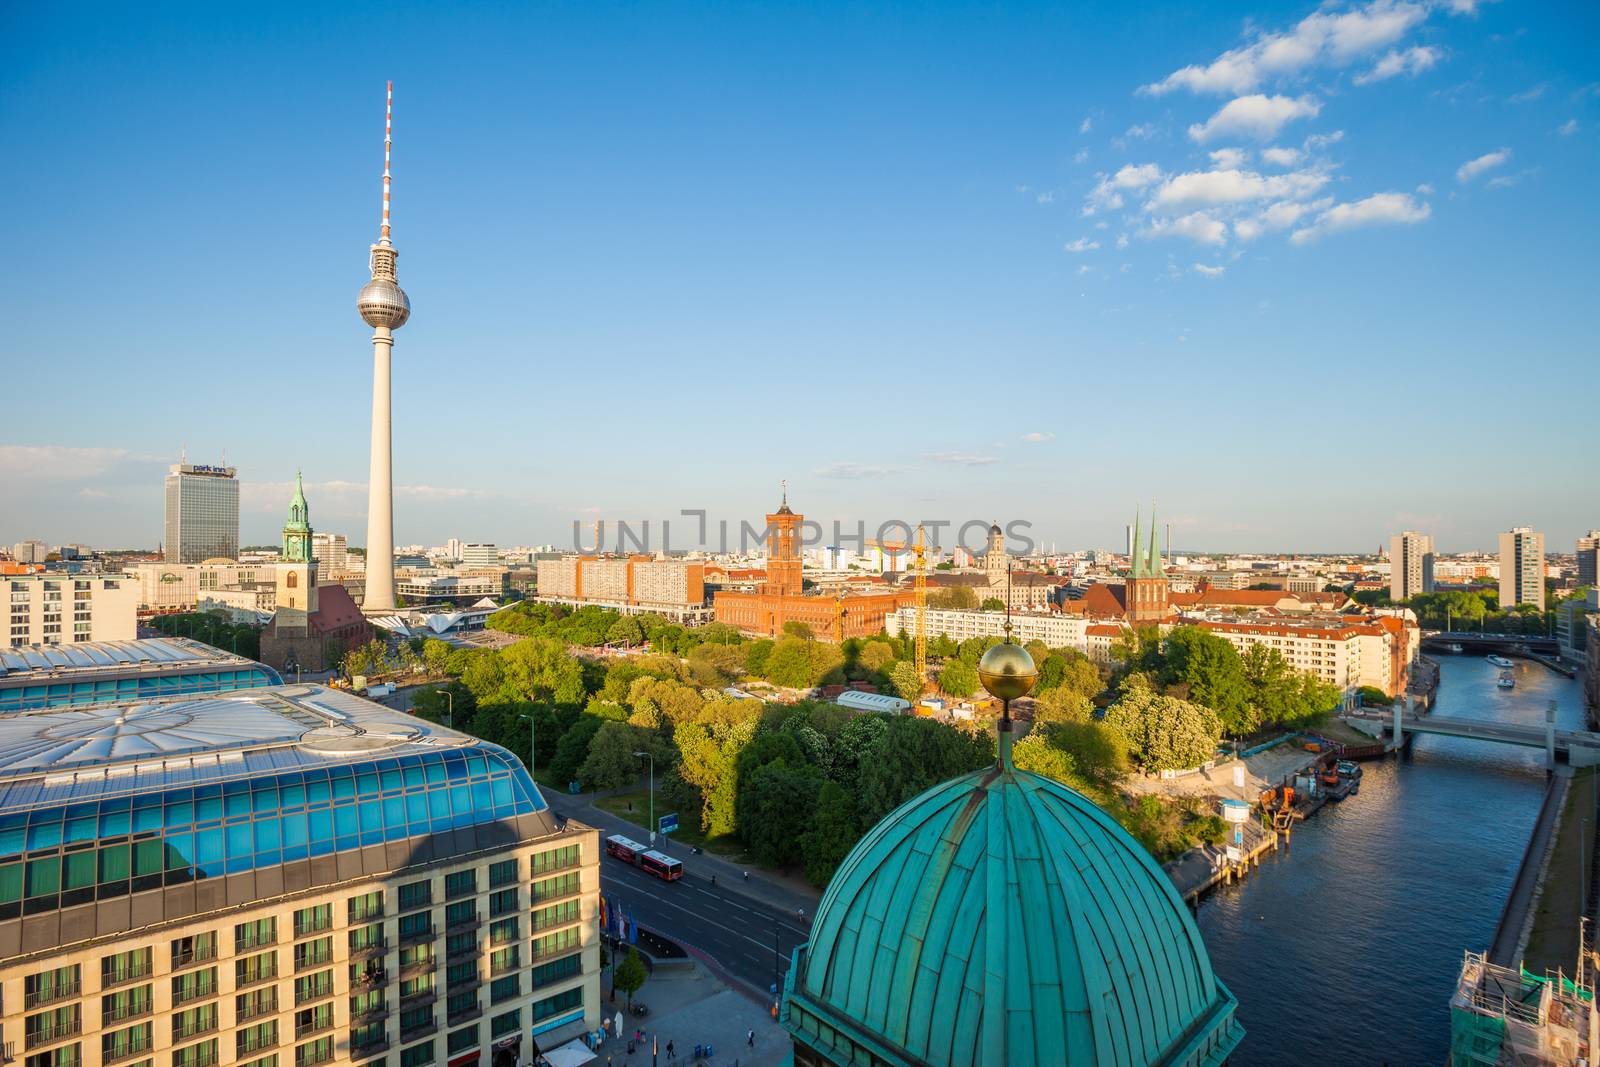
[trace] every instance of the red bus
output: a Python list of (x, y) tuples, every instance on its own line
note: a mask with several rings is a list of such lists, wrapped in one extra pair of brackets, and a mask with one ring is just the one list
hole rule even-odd
[(606, 852), (657, 877), (667, 881), (677, 880), (682, 877), (682, 864), (671, 857), (620, 835), (611, 835), (606, 840)]

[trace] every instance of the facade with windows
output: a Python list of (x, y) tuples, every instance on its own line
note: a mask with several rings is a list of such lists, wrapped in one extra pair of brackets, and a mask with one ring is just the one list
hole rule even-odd
[(236, 468), (185, 464), (171, 466), (165, 481), (164, 553), (166, 561), (173, 563), (197, 563), (214, 558), (237, 559), (239, 548), (239, 484), (236, 478)]
[(0, 647), (19, 648), (31, 645), (65, 645), (95, 641), (132, 641), (136, 636), (136, 622), (139, 591), (135, 582), (121, 575), (90, 575), (45, 572), (5, 576), (0, 581), (7, 594), (8, 622), (7, 637)]
[(502, 749), (332, 689), (292, 686), (0, 717), (0, 1036), (29, 1067), (209, 1067), (314, 1067), (321, 1064), (506, 1064), (599, 1025), (598, 834), (573, 822), (559, 828), (518, 760)]
[(215, 692), (282, 684), (279, 674), (268, 666), (183, 637), (0, 649), (0, 713), (63, 706), (126, 701), (141, 698)]

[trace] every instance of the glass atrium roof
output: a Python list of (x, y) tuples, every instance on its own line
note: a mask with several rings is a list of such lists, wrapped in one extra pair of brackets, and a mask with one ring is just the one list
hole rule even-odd
[(36, 645), (17, 648), (0, 648), (0, 677), (18, 673), (45, 672), (150, 666), (168, 666), (189, 663), (251, 662), (213, 647), (184, 638), (161, 638), (144, 640), (109, 642), (89, 642), (55, 645)]

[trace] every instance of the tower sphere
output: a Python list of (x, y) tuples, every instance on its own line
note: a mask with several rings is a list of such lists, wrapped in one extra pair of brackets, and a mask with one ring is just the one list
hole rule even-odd
[(1012, 700), (1027, 694), (1034, 686), (1038, 673), (1031, 654), (1008, 638), (1005, 642), (994, 646), (984, 653), (977, 666), (979, 677), (985, 689), (999, 700)]
[(378, 277), (368, 282), (362, 289), (358, 297), (358, 309), (365, 322), (371, 327), (396, 329), (404, 325), (409, 318), (410, 310), (409, 300), (403, 290), (393, 281), (386, 278)]

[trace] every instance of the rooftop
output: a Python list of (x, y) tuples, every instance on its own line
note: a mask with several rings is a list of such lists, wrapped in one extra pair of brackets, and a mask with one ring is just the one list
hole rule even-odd
[(276, 686), (197, 697), (176, 697), (99, 705), (84, 709), (23, 712), (0, 718), (0, 814), (113, 796), (319, 769), (349, 775), (350, 767), (431, 754), (433, 759), (460, 749), (507, 764), (517, 762), (500, 748), (344, 692), (308, 684)]
[(144, 667), (163, 669), (181, 665), (200, 664), (212, 665), (253, 664), (250, 660), (187, 638), (170, 637), (132, 641), (90, 642), (56, 645), (36, 645), (0, 649), (0, 681), (19, 676), (70, 674)]

